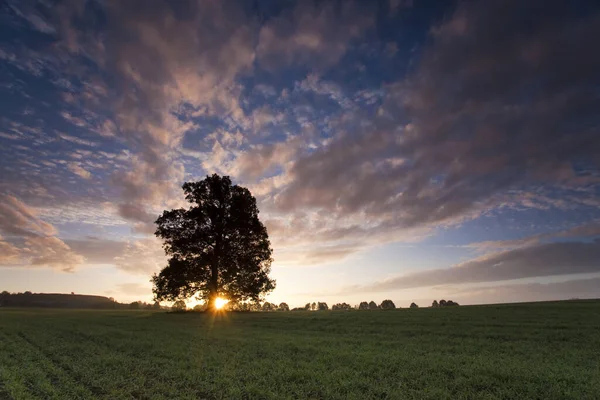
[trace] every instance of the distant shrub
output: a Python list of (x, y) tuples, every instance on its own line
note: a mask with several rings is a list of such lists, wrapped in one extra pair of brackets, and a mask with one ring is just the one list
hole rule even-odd
[(329, 310), (327, 303), (323, 302), (318, 302), (317, 306), (319, 311), (322, 311)]
[(277, 306), (274, 304), (269, 302), (265, 302), (262, 306), (262, 311), (271, 312), (271, 311), (275, 311), (277, 310)]
[(364, 301), (360, 303), (358, 309), (361, 310), (368, 310), (369, 308), (369, 303), (368, 303), (365, 301)]
[(459, 304), (451, 300), (446, 301), (446, 300), (443, 299), (439, 301), (439, 303), (435, 300), (433, 301), (432, 306), (433, 307), (444, 307), (455, 306), (459, 306)]
[(392, 300), (387, 299), (383, 301), (380, 306), (381, 309), (386, 310), (395, 309), (396, 307)]
[(410, 308), (417, 308), (419, 307), (416, 303), (412, 302), (410, 305)]
[(379, 308), (375, 302), (374, 301), (370, 301), (368, 305), (370, 311), (371, 310), (375, 310), (379, 309)]
[(351, 310), (352, 308), (353, 307), (349, 304), (344, 302), (345, 303), (338, 303), (334, 305), (333, 305), (331, 309), (336, 311), (343, 310)]
[(140, 309), (141, 307), (141, 303), (138, 301), (137, 301), (130, 303), (129, 306), (130, 309)]
[(290, 309), (287, 303), (283, 302), (278, 306), (278, 311), (290, 311)]

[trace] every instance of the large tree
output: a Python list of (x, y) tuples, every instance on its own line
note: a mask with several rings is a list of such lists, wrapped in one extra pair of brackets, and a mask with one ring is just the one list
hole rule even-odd
[(213, 174), (198, 182), (186, 182), (183, 186), (186, 200), (192, 204), (188, 209), (181, 208), (163, 212), (156, 222), (157, 226), (156, 235), (164, 240), (164, 250), (169, 257), (168, 264), (160, 273), (153, 276), (153, 291), (157, 300), (175, 301), (196, 295), (208, 302), (208, 308), (212, 310), (216, 297), (222, 297), (236, 303), (248, 300), (259, 301), (261, 296), (275, 288), (275, 281), (269, 278), (272, 251), (265, 226), (261, 222), (258, 217), (259, 212), (255, 199), (247, 188), (232, 184), (230, 177)]

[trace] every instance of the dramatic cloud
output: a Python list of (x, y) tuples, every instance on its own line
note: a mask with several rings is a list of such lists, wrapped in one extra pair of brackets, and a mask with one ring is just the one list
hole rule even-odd
[[(589, 49), (587, 38), (600, 36), (600, 14), (596, 13), (582, 17), (556, 12), (557, 3), (538, 9), (534, 20), (514, 16), (528, 15), (529, 5), (522, 2), (495, 1), (484, 4), (464, 3), (449, 20), (432, 30), (432, 46), (425, 49), (414, 71), (404, 80), (388, 86), (386, 98), (376, 118), (366, 121), (363, 115), (354, 115), (352, 127), (340, 126), (338, 135), (327, 145), (298, 159), (290, 170), (292, 182), (279, 196), (278, 206), (285, 210), (301, 207), (312, 207), (339, 213), (341, 217), (363, 210), (375, 217), (394, 221), (400, 227), (442, 222), (471, 215), (505, 202), (508, 189), (546, 183), (567, 185), (577, 183), (578, 165), (598, 166), (599, 152), (597, 108), (600, 104), (592, 88), (600, 83), (600, 56)], [(574, 60), (585, 60), (581, 69)]]
[(53, 226), (39, 219), (35, 212), (13, 196), (5, 195), (0, 195), (0, 233), (6, 235), (6, 239), (0, 238), (0, 247), (2, 251), (1, 264), (11, 266), (21, 265), (40, 266), (46, 266), (72, 272), (76, 267), (84, 262), (84, 258), (75, 252), (59, 238), (55, 236), (57, 232)]
[(469, 261), (451, 268), (430, 270), (406, 275), (359, 287), (354, 287), (348, 290), (369, 292), (384, 291), (430, 286), (479, 282), (491, 282), (526, 278), (588, 273), (600, 273), (600, 239), (589, 243), (579, 242), (558, 242), (517, 249), (489, 255)]
[(39, 235), (40, 236), (51, 236), (57, 233), (55, 228), (51, 225), (39, 219), (33, 210), (29, 208), (15, 197), (8, 195), (0, 195), (0, 230), (5, 234), (19, 236)]

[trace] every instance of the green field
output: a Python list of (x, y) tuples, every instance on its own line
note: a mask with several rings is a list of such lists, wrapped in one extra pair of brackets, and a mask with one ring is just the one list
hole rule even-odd
[(111, 311), (0, 309), (0, 399), (75, 399), (79, 398), (130, 399), (467, 399), (600, 399), (600, 301), (571, 301), (567, 302), (427, 309), (405, 309), (390, 311), (232, 313), (217, 317), (199, 313), (176, 314), (145, 311)]

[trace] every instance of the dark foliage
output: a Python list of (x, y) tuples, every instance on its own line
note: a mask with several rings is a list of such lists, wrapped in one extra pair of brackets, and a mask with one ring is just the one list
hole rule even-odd
[(379, 309), (378, 305), (373, 301), (370, 301), (368, 305), (370, 311), (371, 310), (375, 310)]
[(360, 303), (358, 309), (361, 310), (368, 310), (369, 308), (369, 303), (368, 303), (365, 301), (364, 301)]
[(418, 308), (418, 305), (416, 303), (412, 302), (410, 305), (410, 308)]
[(117, 303), (111, 298), (101, 296), (79, 295), (74, 294), (34, 293), (28, 291), (24, 293), (10, 293), (4, 290), (0, 295), (0, 306), (9, 307), (37, 307), (60, 308), (101, 309), (125, 308), (130, 305)]
[(275, 303), (265, 302), (262, 306), (262, 311), (268, 311), (268, 312), (277, 310), (277, 305), (273, 304)]
[(395, 309), (396, 307), (392, 300), (386, 299), (381, 303), (380, 307), (382, 310), (386, 310)]
[(333, 305), (331, 309), (335, 311), (340, 310), (352, 310), (352, 306), (350, 304), (343, 302), (345, 303), (338, 303)]
[(259, 301), (260, 297), (275, 288), (275, 281), (269, 278), (272, 251), (266, 229), (259, 219), (256, 201), (248, 189), (232, 184), (230, 178), (214, 174), (198, 182), (188, 182), (183, 185), (186, 200), (193, 205), (188, 209), (176, 209), (164, 212), (156, 221), (157, 227), (155, 234), (163, 240), (165, 252), (170, 258), (166, 267), (152, 278), (154, 292), (156, 299), (174, 301), (195, 295), (208, 301), (210, 309), (216, 297), (221, 296), (234, 302), (249, 301)]
[(442, 300), (439, 301), (439, 303), (435, 300), (433, 301), (432, 306), (433, 307), (444, 307), (459, 306), (459, 304), (451, 300), (449, 300), (447, 301), (442, 299)]
[(318, 311), (322, 311), (329, 310), (327, 303), (323, 302), (318, 302), (317, 307)]
[(283, 302), (281, 303), (280, 303), (277, 310), (280, 311), (290, 311), (290, 309), (287, 303)]

